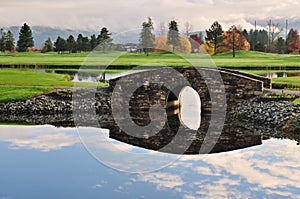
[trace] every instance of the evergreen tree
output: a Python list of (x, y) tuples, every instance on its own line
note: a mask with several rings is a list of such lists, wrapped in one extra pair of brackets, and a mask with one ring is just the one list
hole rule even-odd
[(111, 34), (106, 27), (103, 27), (100, 32), (100, 33), (97, 38), (97, 45), (99, 45), (102, 50), (105, 51), (106, 48), (110, 46), (112, 41)]
[(180, 45), (180, 40), (178, 26), (177, 22), (175, 20), (171, 20), (173, 21), (170, 21), (169, 25), (169, 29), (167, 39), (167, 43), (168, 45), (172, 45), (173, 51), (173, 52), (175, 51), (175, 47), (179, 45)]
[(210, 44), (214, 45), (210, 47), (213, 47), (214, 49), (214, 54), (218, 53), (217, 52), (217, 49), (222, 42), (223, 40), (223, 35), (222, 37), (223, 31), (222, 26), (217, 22), (219, 21), (215, 21), (211, 26), (212, 27), (208, 30), (206, 30), (207, 37), (205, 38), (207, 42), (208, 41), (212, 41), (207, 43)]
[(76, 44), (76, 48), (77, 52), (81, 52), (84, 51), (83, 46), (83, 35), (81, 34), (80, 33), (77, 37)]
[(54, 49), (53, 50), (53, 45), (51, 40), (49, 37), (45, 42), (44, 44), (41, 52), (43, 53), (53, 51)]
[(69, 53), (74, 52), (76, 52), (76, 43), (75, 39), (71, 34), (66, 41), (67, 49), (69, 52)]
[(91, 37), (90, 41), (90, 45), (92, 50), (97, 46), (97, 39), (94, 33)]
[(86, 51), (90, 51), (91, 50), (91, 46), (90, 41), (88, 37), (83, 37), (82, 40), (82, 50), (86, 52)]
[(55, 51), (60, 53), (67, 50), (67, 44), (66, 40), (62, 38), (59, 36), (58, 36), (54, 44), (55, 50)]
[(1, 51), (5, 52), (6, 48), (6, 33), (2, 28), (0, 31), (1, 31), (0, 34), (0, 51)]
[(150, 17), (148, 17), (148, 22), (143, 22), (142, 26), (142, 30), (140, 34), (140, 44), (147, 56), (149, 55), (149, 50), (152, 49), (153, 49), (154, 45), (155, 35), (154, 37), (153, 30), (153, 23)]
[(259, 30), (257, 36), (257, 42), (259, 42), (261, 46), (262, 45), (264, 47), (264, 51), (266, 51), (266, 48), (268, 44), (269, 39), (268, 38), (268, 32), (265, 30)]
[(25, 22), (24, 24), (21, 28), (19, 35), (19, 40), (17, 42), (17, 49), (19, 52), (23, 52), (27, 51), (27, 49), (34, 46), (34, 43), (31, 29), (30, 28)]
[(277, 52), (281, 54), (284, 53), (285, 47), (285, 40), (281, 37), (279, 37), (276, 42), (276, 45), (275, 45)]
[(252, 28), (249, 33), (249, 38), (250, 48), (251, 50), (260, 51), (266, 51), (266, 48), (268, 44), (268, 32), (264, 30), (258, 30), (254, 31)]
[(12, 52), (10, 51), (14, 51), (15, 47), (14, 41), (14, 37), (11, 31), (10, 30), (7, 32), (6, 43), (6, 50)]
[(246, 39), (249, 43), (249, 35), (246, 29), (245, 29), (241, 32), (242, 34)]

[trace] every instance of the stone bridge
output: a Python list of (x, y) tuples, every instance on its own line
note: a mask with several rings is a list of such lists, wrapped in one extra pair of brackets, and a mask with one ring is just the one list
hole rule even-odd
[[(121, 104), (126, 102), (126, 98), (130, 97), (129, 106), (130, 110), (141, 109), (148, 109), (155, 104), (159, 103), (164, 108), (167, 110), (175, 108), (171, 106), (179, 106), (178, 101), (181, 90), (187, 86), (192, 87), (198, 94), (201, 100), (201, 113), (210, 113), (214, 109), (225, 109), (228, 111), (238, 104), (244, 101), (261, 95), (264, 89), (271, 89), (271, 79), (259, 76), (244, 73), (228, 69), (203, 67), (196, 68), (192, 67), (179, 67), (177, 68), (163, 68), (127, 75), (127, 76), (115, 79), (109, 81), (109, 85), (115, 94), (115, 100), (119, 100)], [(124, 91), (130, 88), (136, 88), (132, 96), (132, 92), (127, 94), (131, 96), (124, 96)], [(117, 82), (121, 79), (121, 83)], [(115, 88), (117, 84), (117, 89)]]
[[(111, 93), (111, 107), (114, 111), (110, 117), (110, 122), (100, 122), (100, 126), (109, 129), (111, 138), (134, 145), (154, 150), (171, 153), (184, 153), (193, 154), (226, 151), (262, 143), (260, 138), (252, 129), (248, 129), (238, 121), (234, 121), (230, 115), (235, 106), (249, 99), (254, 98), (262, 94), (265, 88), (271, 89), (271, 80), (267, 78), (242, 73), (227, 69), (203, 67), (199, 68), (189, 67), (179, 67), (177, 68), (162, 68), (140, 72), (128, 75), (115, 79), (109, 80), (109, 89)], [(182, 123), (179, 112), (174, 110), (180, 110), (180, 103), (179, 99), (181, 91), (188, 86), (195, 90), (199, 97), (201, 102), (201, 119), (199, 127), (195, 132)], [(166, 120), (161, 117), (163, 113), (158, 111), (150, 113), (151, 108), (158, 104), (161, 106), (166, 114)], [(152, 128), (146, 128), (138, 130), (135, 128), (126, 128), (131, 126), (133, 122), (140, 127), (144, 127), (151, 126), (152, 122), (157, 125)], [(188, 140), (192, 140), (186, 147), (184, 143)], [(153, 131), (159, 128), (160, 129), (154, 136)], [(127, 134), (130, 132), (139, 132), (135, 135)], [(179, 129), (183, 133), (179, 135), (177, 133)]]

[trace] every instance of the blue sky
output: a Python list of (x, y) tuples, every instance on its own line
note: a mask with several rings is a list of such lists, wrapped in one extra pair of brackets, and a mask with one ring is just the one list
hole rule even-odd
[[(207, 29), (216, 20), (220, 21), (225, 30), (234, 24), (243, 26), (248, 29), (252, 28), (254, 20), (262, 21), (272, 19), (284, 26), (285, 19), (298, 20), (298, 11), (300, 7), (300, 1), (290, 0), (262, 0), (264, 1), (256, 0), (251, 1), (241, 0), (150, 0), (112, 0), (108, 1), (100, 0), (87, 0), (83, 1), (79, 0), (14, 0), (1, 0), (0, 5), (0, 27), (6, 26), (21, 25), (25, 22), (32, 26), (37, 25), (66, 28), (88, 30), (97, 30), (104, 25), (114, 32), (133, 29), (140, 27), (141, 23), (149, 16), (153, 18), (154, 24), (157, 25), (161, 22), (166, 23), (172, 19), (178, 20), (181, 30), (184, 26), (184, 23), (188, 21), (192, 25), (194, 30), (202, 30)], [(266, 26), (267, 22), (258, 25)]]

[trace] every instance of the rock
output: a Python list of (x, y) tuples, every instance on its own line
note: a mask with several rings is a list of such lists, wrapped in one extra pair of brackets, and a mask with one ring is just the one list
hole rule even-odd
[[(42, 95), (29, 99), (17, 102), (11, 102), (3, 104), (0, 104), (0, 114), (11, 114), (15, 115), (20, 114), (41, 114), (45, 115), (50, 114), (57, 114), (66, 113), (70, 114), (73, 113), (73, 102), (72, 100), (73, 94), (71, 90), (60, 90), (62, 91), (57, 91)], [(91, 110), (91, 105), (93, 103), (98, 112), (106, 110), (110, 107), (110, 94), (108, 89), (104, 88), (99, 88), (98, 91), (96, 99), (94, 97), (93, 99), (89, 97), (89, 91), (85, 90), (79, 94), (77, 94), (76, 99), (83, 99), (82, 106), (79, 108), (84, 112)]]
[[(237, 107), (233, 111), (232, 116), (237, 119), (254, 129), (259, 129), (258, 131), (266, 134), (270, 134), (278, 136), (278, 137), (282, 137), (281, 133), (281, 128), (287, 124), (290, 121), (291, 117), (299, 117), (300, 113), (300, 107), (294, 106), (291, 101), (261, 101), (249, 101), (242, 104)], [(240, 115), (244, 115), (247, 117), (240, 117)]]

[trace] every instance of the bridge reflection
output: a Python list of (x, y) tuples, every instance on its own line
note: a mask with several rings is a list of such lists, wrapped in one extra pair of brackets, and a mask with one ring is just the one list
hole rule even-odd
[[(210, 153), (224, 152), (262, 144), (262, 135), (246, 128), (237, 121), (227, 120), (222, 131), (221, 135), (212, 133), (207, 136), (208, 128), (211, 119), (211, 115), (201, 115), (201, 125), (197, 130), (193, 130), (183, 125), (182, 124), (179, 118), (179, 114), (167, 115), (167, 120), (161, 130), (154, 135), (153, 132), (148, 131), (144, 131), (142, 137), (131, 136), (129, 132), (125, 132), (114, 122), (113, 118), (106, 120), (106, 122), (99, 122), (100, 126), (103, 128), (109, 129), (109, 137), (122, 142), (147, 149), (176, 154), (192, 154), (207, 153), (206, 147), (208, 147)], [(149, 118), (149, 113), (145, 112), (140, 112), (138, 113), (131, 113), (133, 122), (143, 127), (151, 122), (158, 123), (161, 121), (154, 121)], [(127, 118), (123, 123), (128, 123)], [(216, 143), (213, 141), (217, 139)]]

